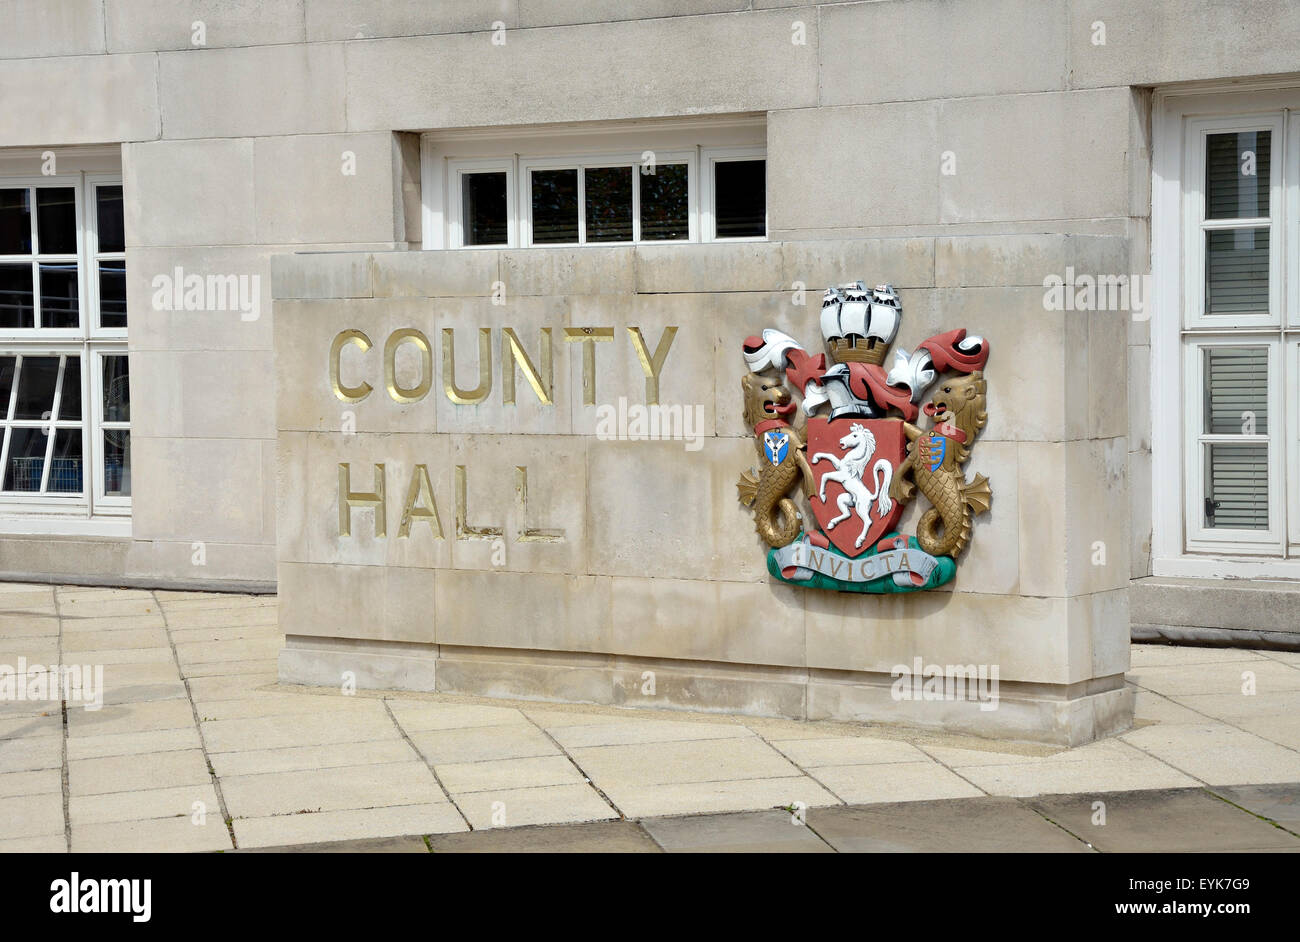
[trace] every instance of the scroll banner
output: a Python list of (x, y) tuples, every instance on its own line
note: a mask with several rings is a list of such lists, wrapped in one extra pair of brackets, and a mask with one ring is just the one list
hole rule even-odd
[(879, 595), (934, 589), (952, 580), (958, 569), (951, 556), (933, 556), (920, 548), (915, 537), (902, 538), (895, 532), (877, 545), (889, 550), (868, 550), (866, 555), (853, 560), (833, 548), (821, 548), (804, 536), (801, 541), (767, 551), (767, 572), (791, 585)]
[(901, 575), (905, 578), (893, 580), (900, 585), (914, 585), (910, 574), (916, 574), (920, 584), (926, 584), (939, 564), (939, 560), (916, 547), (888, 551), (853, 560), (831, 551), (818, 548), (805, 540), (772, 550), (772, 559), (784, 579), (791, 581), (803, 581), (817, 573), (842, 582), (867, 583), (891, 575)]

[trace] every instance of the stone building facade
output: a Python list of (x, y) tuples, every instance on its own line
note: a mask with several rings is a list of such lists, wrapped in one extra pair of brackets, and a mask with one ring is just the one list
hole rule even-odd
[[(6, 0), (0, 6), (0, 215), (0, 295), (0, 372), (11, 369), (0, 510), (0, 570), (7, 578), (280, 590), (287, 641), (283, 679), (329, 683), (350, 668), (364, 683), (636, 703), (643, 673), (658, 671), (660, 704), (856, 719), (898, 716), (879, 684), (915, 656), (1000, 665), (1006, 710), (984, 715), (924, 704), (901, 719), (1078, 742), (1122, 726), (1129, 636), (1293, 645), (1300, 603), (1300, 269), (1298, 8), (1288, 0), (895, 0), (793, 4), (780, 0), (394, 0), (360, 4), (329, 0)], [(957, 325), (990, 340), (989, 419), (970, 462), (996, 493), (949, 590), (871, 599), (773, 585), (734, 483), (755, 447), (739, 416), (740, 341), (767, 325), (815, 341), (820, 290), (856, 278), (894, 284), (904, 305), (900, 347)], [(596, 194), (600, 169), (648, 162), (682, 168), (681, 232), (650, 229), (651, 189), (638, 182), (635, 239), (601, 237), (590, 200), (576, 239), (548, 234), (555, 208), (528, 201), (542, 180)], [(703, 445), (601, 440), (594, 407), (642, 397), (646, 382), (629, 327), (653, 345), (667, 327), (679, 328), (658, 382), (663, 400), (703, 409)], [(410, 403), (385, 394), (384, 343), (405, 328), (431, 339), (432, 392)], [(521, 373), (507, 402), (500, 356), (507, 326), (535, 359), (544, 327), (553, 339), (554, 403), (544, 407)], [(444, 538), (396, 537), (413, 466), (427, 466)], [(340, 534), (337, 467), (346, 462), (357, 492), (386, 464), (387, 534), (363, 507)], [(495, 359), (491, 394), (475, 405), (444, 395), (443, 329), (454, 330), (456, 384), (471, 387), (480, 328)], [(331, 343), (353, 329), (374, 346), (349, 345), (345, 378), (378, 391), (352, 404), (331, 389)], [(563, 343), (564, 328), (613, 328), (611, 343)], [(408, 343), (394, 375), (400, 389), (420, 382)], [(585, 399), (584, 348), (596, 355), (595, 400)], [(500, 528), (505, 561), (493, 561), (494, 539), (457, 538)]]

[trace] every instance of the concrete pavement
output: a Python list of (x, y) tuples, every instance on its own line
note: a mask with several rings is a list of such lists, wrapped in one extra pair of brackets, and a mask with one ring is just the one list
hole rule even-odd
[[(396, 693), (386, 694), (278, 686), (275, 658), (281, 644), (274, 597), (0, 584), (0, 665), (102, 665), (104, 707), (25, 699), (0, 701), (0, 851), (231, 850), (396, 838), (409, 849), (486, 849), (535, 840), (633, 849), (758, 848), (941, 850), (1015, 834), (1025, 849), (1135, 849), (1143, 839), (1141, 828), (1115, 828), (1116, 815), (1137, 822), (1161, 815), (1191, 824), (1224, 811), (1222, 846), (1279, 850), (1295, 839), (1295, 791), (1284, 788), (1300, 778), (1300, 653), (1135, 646), (1130, 681), (1138, 688), (1136, 725), (1122, 736), (1067, 750), (887, 728)], [(1097, 800), (1112, 809), (1108, 825), (1085, 825)], [(960, 821), (986, 822), (959, 839)], [(883, 821), (913, 822), (894, 834)]]

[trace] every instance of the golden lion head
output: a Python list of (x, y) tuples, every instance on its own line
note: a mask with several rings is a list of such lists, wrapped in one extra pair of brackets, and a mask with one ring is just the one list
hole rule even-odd
[(790, 394), (779, 377), (769, 374), (749, 372), (742, 377), (743, 403), (743, 418), (747, 426), (753, 428), (763, 421), (774, 419), (782, 419), (794, 409)]
[(972, 441), (975, 435), (987, 423), (986, 400), (986, 383), (980, 370), (969, 374), (942, 378), (939, 386), (922, 411), (935, 419), (936, 423), (945, 422), (955, 425), (967, 434), (967, 443)]

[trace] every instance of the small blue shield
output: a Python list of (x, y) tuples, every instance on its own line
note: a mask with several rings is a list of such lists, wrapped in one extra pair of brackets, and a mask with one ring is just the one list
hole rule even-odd
[(787, 457), (789, 446), (789, 436), (788, 432), (768, 431), (764, 433), (764, 444), (767, 457), (773, 465), (779, 465)]

